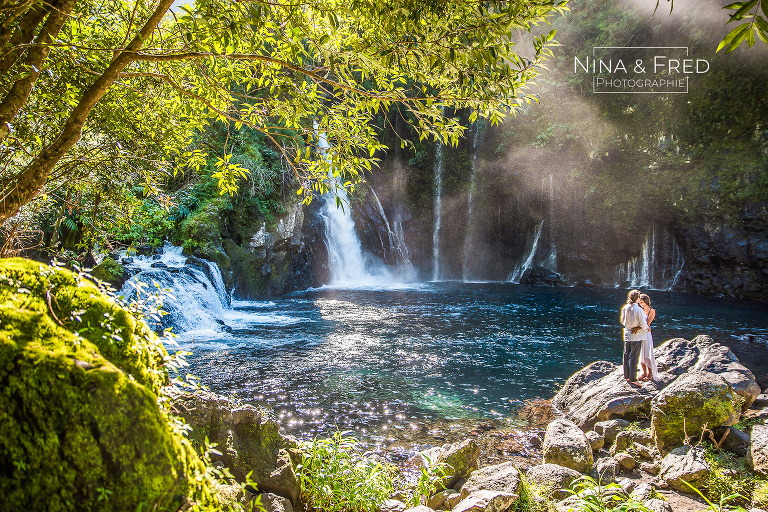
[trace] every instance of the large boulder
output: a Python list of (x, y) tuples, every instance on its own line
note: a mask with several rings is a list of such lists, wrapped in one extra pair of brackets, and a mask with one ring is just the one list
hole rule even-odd
[(570, 488), (573, 482), (583, 475), (576, 470), (555, 464), (543, 464), (537, 466), (531, 467), (526, 474), (528, 481), (539, 486), (548, 488), (553, 495), (558, 498), (564, 498), (570, 494), (565, 491)]
[(704, 449), (700, 447), (693, 447), (686, 445), (675, 448), (668, 454), (664, 458), (661, 463), (659, 477), (665, 481), (674, 489), (681, 492), (694, 492), (685, 482), (696, 488), (701, 484), (710, 472), (710, 468), (705, 459), (704, 454)]
[(730, 384), (734, 392), (742, 398), (742, 409), (748, 407), (761, 392), (752, 372), (741, 364), (736, 356), (726, 347), (715, 342), (708, 336), (701, 335), (689, 341), (681, 338), (671, 339), (655, 349), (654, 353), (659, 370), (659, 378), (654, 382), (646, 382), (639, 386), (631, 386), (624, 380), (622, 368), (607, 361), (598, 361), (584, 368), (572, 376), (554, 398), (552, 404), (584, 430), (592, 430), (596, 423), (618, 418), (635, 419), (649, 415), (652, 399), (680, 377), (690, 372), (703, 371), (719, 375)]
[(542, 447), (544, 462), (567, 467), (583, 473), (589, 472), (593, 464), (593, 454), (591, 445), (584, 433), (575, 423), (563, 418), (559, 418), (554, 420), (548, 425)]
[(93, 284), (66, 270), (18, 258), (0, 260), (0, 411), (0, 493), (4, 510), (104, 510), (107, 502), (109, 510), (135, 510), (142, 508), (174, 511), (184, 506), (197, 484), (194, 479), (205, 469), (187, 441), (169, 424), (169, 413), (158, 406), (158, 392), (169, 381), (164, 366), (165, 348), (148, 327), (99, 291)]
[(120, 289), (128, 278), (128, 273), (123, 266), (111, 258), (107, 257), (98, 265), (91, 270), (91, 276), (104, 282), (108, 283), (118, 290)]
[(749, 450), (747, 453), (747, 465), (755, 472), (762, 475), (768, 476), (768, 425), (753, 425), (751, 433), (751, 442)]
[(687, 441), (686, 436), (700, 436), (703, 429), (734, 425), (739, 419), (743, 399), (736, 394), (730, 384), (721, 376), (706, 371), (692, 371), (679, 378), (653, 399), (651, 410), (651, 432), (656, 445), (663, 454), (672, 448), (683, 444)]
[(299, 485), (288, 451), (298, 446), (296, 440), (284, 434), (276, 420), (266, 410), (247, 405), (237, 405), (222, 396), (205, 391), (174, 396), (173, 405), (192, 428), (189, 437), (196, 445), (201, 446), (205, 439), (217, 445), (217, 450), (222, 455), (212, 455), (212, 461), (221, 461), (238, 481), (243, 482), (250, 472), (252, 481), (256, 482), (259, 491), (270, 493), (287, 498), (295, 505), (299, 495)]
[(473, 472), (462, 487), (461, 492), (462, 498), (465, 498), (475, 491), (486, 490), (497, 491), (509, 494), (518, 494), (521, 479), (519, 472), (512, 462), (508, 461), (497, 465), (487, 466)]
[(467, 497), (461, 501), (453, 508), (453, 512), (503, 512), (509, 508), (517, 500), (518, 495), (504, 492), (487, 490), (480, 490), (472, 493)]

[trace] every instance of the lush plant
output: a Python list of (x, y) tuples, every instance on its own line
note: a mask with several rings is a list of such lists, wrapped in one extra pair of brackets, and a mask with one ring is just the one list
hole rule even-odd
[(344, 433), (337, 432), (330, 438), (315, 440), (301, 444), (302, 456), (301, 463), (297, 465), (297, 474), (301, 488), (301, 500), (314, 509), (329, 512), (375, 511), (394, 491), (393, 483), (395, 471), (389, 466), (365, 456), (357, 448), (358, 441)]
[(760, 508), (768, 508), (768, 479), (762, 479), (757, 481), (754, 491), (752, 495), (752, 502), (753, 506)]
[(721, 504), (730, 503), (745, 505), (750, 502), (759, 482), (751, 471), (747, 468), (745, 459), (725, 450), (718, 450), (706, 443), (705, 459), (711, 470), (700, 487), (708, 499)]
[(426, 505), (427, 501), (434, 493), (445, 489), (445, 481), (450, 475), (452, 469), (448, 464), (430, 460), (429, 457), (424, 456), (425, 462), (419, 471), (418, 477), (414, 485), (406, 487), (403, 491), (406, 503), (411, 507), (415, 507), (421, 505)]
[(619, 485), (614, 483), (602, 486), (592, 478), (586, 475), (573, 482), (569, 491), (575, 498), (569, 498), (569, 504), (576, 510), (580, 510), (584, 512), (653, 512), (648, 507), (630, 497)]
[(519, 495), (509, 512), (553, 512), (556, 510), (554, 502), (549, 497), (552, 491), (551, 487), (545, 486), (540, 486), (532, 483), (522, 474), (519, 490)]
[(722, 495), (714, 502), (712, 501), (699, 490), (688, 482), (683, 480), (683, 483), (689, 487), (694, 492), (702, 498), (708, 505), (707, 511), (716, 512), (746, 512), (746, 509), (740, 506), (733, 507), (727, 506), (730, 502), (738, 500), (740, 501), (744, 499), (744, 497), (738, 494), (733, 494), (728, 496)]

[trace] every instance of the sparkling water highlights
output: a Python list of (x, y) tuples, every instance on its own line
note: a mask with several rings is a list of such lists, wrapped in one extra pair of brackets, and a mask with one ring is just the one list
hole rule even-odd
[[(191, 351), (191, 368), (213, 391), (272, 408), (288, 431), (301, 436), (324, 435), (350, 429), (373, 438), (404, 437), (407, 432), (439, 424), (509, 419), (522, 401), (538, 397), (550, 398), (572, 373), (598, 358), (620, 363), (622, 347), (619, 337), (618, 310), (624, 299), (623, 291), (539, 288), (502, 283), (462, 283), (448, 282), (384, 288), (353, 289), (323, 288), (261, 302), (232, 301), (232, 308), (224, 313), (224, 330), (181, 334), (181, 347)], [(726, 344), (758, 346), (745, 340), (754, 335), (760, 344), (768, 340), (768, 317), (765, 305), (699, 297), (666, 292), (652, 292), (658, 314), (653, 337), (659, 342), (675, 337), (691, 338), (703, 332)], [(760, 347), (759, 357), (765, 357), (765, 347)]]

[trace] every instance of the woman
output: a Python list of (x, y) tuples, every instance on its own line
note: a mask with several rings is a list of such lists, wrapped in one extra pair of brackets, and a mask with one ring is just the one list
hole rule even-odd
[[(646, 334), (646, 338), (642, 342), (640, 358), (642, 373), (638, 380), (645, 381), (654, 380), (658, 378), (656, 361), (654, 355), (654, 345), (650, 329)], [(656, 315), (655, 309), (651, 308), (651, 298), (646, 294), (641, 294), (638, 303), (645, 313), (649, 328)]]

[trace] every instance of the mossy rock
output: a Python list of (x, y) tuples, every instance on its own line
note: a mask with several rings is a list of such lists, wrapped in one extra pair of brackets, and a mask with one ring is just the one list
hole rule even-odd
[(692, 371), (680, 377), (655, 397), (651, 405), (651, 432), (656, 445), (663, 454), (668, 453), (671, 449), (685, 444), (686, 437), (699, 437), (704, 428), (712, 429), (721, 426), (735, 425), (739, 420), (743, 398), (736, 394), (731, 385), (719, 375), (703, 371)]
[(128, 274), (123, 266), (116, 261), (109, 257), (107, 257), (98, 265), (92, 269), (91, 276), (107, 283), (115, 287), (116, 289), (120, 289), (128, 278)]
[(222, 212), (227, 204), (223, 198), (215, 198), (204, 204), (183, 221), (179, 229), (178, 236), (184, 248), (185, 253), (209, 260), (218, 264), (221, 269), (229, 268), (230, 262), (222, 247)]
[(94, 285), (70, 272), (27, 260), (15, 258), (0, 260), (0, 445), (0, 493), (5, 510), (139, 510), (177, 510), (196, 487), (194, 477), (205, 469), (188, 442), (172, 428), (167, 415), (158, 405), (158, 391), (169, 379), (162, 365), (167, 354), (149, 328), (100, 292)]

